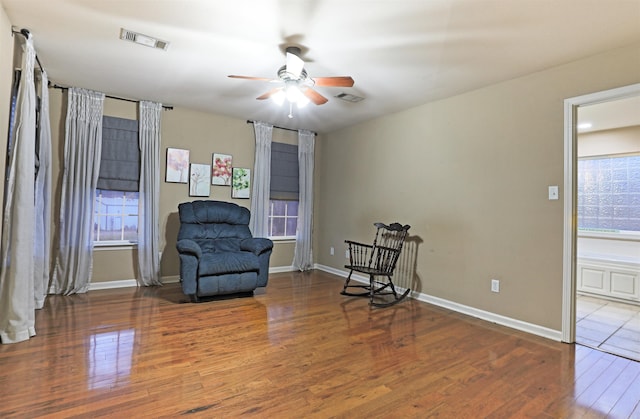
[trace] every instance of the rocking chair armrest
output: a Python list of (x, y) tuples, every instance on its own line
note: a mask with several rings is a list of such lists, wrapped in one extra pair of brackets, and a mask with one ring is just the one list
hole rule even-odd
[(357, 246), (369, 248), (373, 248), (373, 245), (369, 244), (361, 243), (349, 240), (345, 240), (345, 243), (349, 245), (351, 248), (352, 244), (353, 246)]
[(355, 266), (366, 266), (369, 262), (371, 254), (373, 250), (373, 245), (369, 244), (361, 243), (349, 240), (344, 240), (348, 245), (349, 265), (345, 266), (351, 268)]

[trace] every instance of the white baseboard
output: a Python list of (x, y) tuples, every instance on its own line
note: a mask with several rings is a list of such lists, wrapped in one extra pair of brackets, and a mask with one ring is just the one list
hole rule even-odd
[[(108, 281), (91, 283), (90, 283), (89, 287), (89, 291), (96, 290), (111, 289), (131, 287), (135, 287), (139, 285), (135, 279), (129, 279), (125, 280)], [(180, 279), (178, 275), (173, 276), (165, 276), (160, 279), (163, 284), (173, 283), (177, 283)]]
[(180, 282), (180, 276), (178, 275), (174, 275), (172, 276), (163, 276), (161, 280), (163, 284), (173, 283), (177, 283)]
[(269, 269), (269, 274), (274, 273), (291, 272), (296, 270), (292, 264), (291, 266), (271, 267)]
[[(409, 295), (415, 299), (467, 315), (525, 332), (553, 340), (558, 341), (562, 340), (562, 332), (497, 314), (461, 304), (451, 301), (422, 293), (413, 292)], [(316, 264), (314, 268), (346, 278), (349, 272), (343, 270), (323, 265)], [(369, 278), (361, 275), (353, 274), (351, 278), (356, 281), (365, 283), (369, 283)], [(398, 291), (403, 291), (399, 286)]]
[(487, 321), (518, 330), (560, 342), (562, 339), (562, 335), (561, 331), (550, 329), (545, 327), (515, 319), (479, 309), (436, 297), (421, 293), (413, 293), (412, 297), (424, 302), (445, 308)]
[(89, 291), (97, 290), (110, 289), (131, 287), (135, 287), (139, 285), (135, 279), (129, 279), (127, 280), (108, 281), (100, 282), (94, 282), (90, 283), (89, 287)]
[[(334, 274), (345, 278), (348, 276), (348, 272), (347, 272), (343, 270), (324, 265), (318, 264), (314, 264), (314, 269), (322, 270), (322, 271)], [(360, 282), (368, 282), (368, 278), (367, 278), (363, 276), (357, 280)], [(359, 275), (352, 275), (352, 278), (357, 279), (355, 278)]]
[[(562, 341), (562, 332), (504, 316), (430, 295), (416, 292), (412, 292), (410, 296), (415, 299), (467, 315), (515, 329), (557, 341)], [(135, 279), (124, 280), (90, 283), (89, 290), (113, 289), (115, 288), (134, 287), (138, 285)], [(345, 278), (349, 275), (347, 271), (320, 264), (315, 264), (313, 268)], [(282, 266), (280, 267), (270, 267), (269, 273), (274, 273), (291, 272), (297, 270), (292, 266)], [(166, 284), (179, 282), (179, 275), (162, 277), (162, 282)], [(353, 274), (351, 278), (357, 282), (368, 283), (369, 279), (363, 275)], [(404, 291), (401, 287), (397, 287), (400, 292)]]
[[(89, 291), (96, 290), (111, 289), (131, 287), (135, 287), (139, 285), (135, 279), (128, 279), (126, 280), (106, 281), (100, 282), (96, 282), (90, 283), (89, 287)], [(172, 276), (164, 276), (160, 279), (163, 284), (176, 283), (180, 282), (180, 275), (174, 275)], [(293, 266), (286, 266), (282, 267), (273, 267), (269, 269), (269, 273), (273, 273), (288, 272), (295, 270)]]

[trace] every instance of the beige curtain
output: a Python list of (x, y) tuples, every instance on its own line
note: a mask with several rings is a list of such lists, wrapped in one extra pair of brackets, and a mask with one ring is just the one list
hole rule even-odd
[(35, 52), (32, 40), (28, 35), (23, 46), (22, 67), (16, 110), (16, 126), (15, 137), (9, 154), (2, 228), (2, 265), (0, 273), (0, 341), (4, 344), (24, 341), (35, 335), (34, 268), (33, 260), (34, 252), (34, 195), (36, 127), (36, 99), (34, 77)]
[(254, 171), (252, 183), (250, 230), (255, 237), (268, 237), (268, 224), (270, 189), (271, 165), (271, 147), (273, 128), (271, 124), (256, 121), (254, 123), (255, 139), (256, 143), (255, 154)]
[(162, 285), (160, 277), (159, 218), (160, 171), (161, 125), (161, 104), (142, 101), (139, 105), (139, 135), (140, 157), (139, 200), (138, 237), (137, 249), (138, 247), (139, 284), (145, 286)]
[(36, 164), (37, 172), (35, 184), (35, 225), (34, 248), (34, 295), (36, 309), (41, 309), (44, 305), (50, 280), (51, 226), (51, 198), (52, 184), (51, 161), (51, 134), (49, 112), (48, 79), (46, 72), (42, 72), (40, 79), (40, 105), (39, 130), (37, 138), (36, 154)]
[(67, 295), (84, 292), (88, 290), (91, 276), (93, 243), (92, 226), (96, 186), (98, 177), (102, 143), (102, 123), (104, 94), (77, 88), (69, 88), (68, 93), (68, 103), (65, 130), (64, 159), (60, 215), (60, 237), (50, 293)]
[(299, 174), (299, 200), (296, 241), (294, 252), (293, 266), (300, 271), (313, 270), (312, 237), (313, 203), (313, 184), (315, 134), (307, 130), (300, 130), (298, 133), (298, 152)]

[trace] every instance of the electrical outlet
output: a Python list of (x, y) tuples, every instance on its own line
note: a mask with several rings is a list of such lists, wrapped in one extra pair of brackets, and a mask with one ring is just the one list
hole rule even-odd
[(347, 250), (349, 249), (345, 250), (345, 258), (348, 259), (349, 259), (349, 250)]
[(500, 291), (500, 281), (496, 279), (492, 279), (491, 282), (491, 291), (495, 293), (499, 293)]
[(330, 255), (333, 256), (334, 254), (334, 247), (332, 247), (334, 246), (330, 247)]

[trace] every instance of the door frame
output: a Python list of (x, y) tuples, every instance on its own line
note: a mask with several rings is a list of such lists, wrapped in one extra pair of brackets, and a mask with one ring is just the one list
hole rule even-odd
[(577, 124), (577, 107), (595, 104), (628, 97), (640, 95), (640, 83), (626, 86), (570, 98), (564, 100), (564, 227), (563, 250), (563, 292), (562, 315), (562, 341), (568, 343), (575, 343), (576, 315), (576, 267), (577, 257), (576, 253), (577, 237), (577, 195), (575, 186), (577, 175), (577, 146), (576, 142)]

